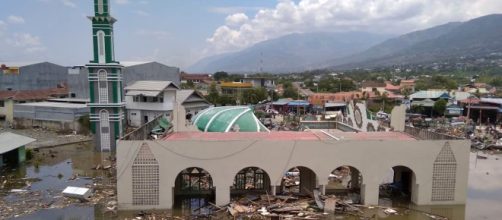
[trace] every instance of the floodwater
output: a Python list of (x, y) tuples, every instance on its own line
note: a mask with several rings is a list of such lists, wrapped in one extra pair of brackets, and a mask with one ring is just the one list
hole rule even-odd
[[(467, 204), (454, 206), (416, 206), (404, 203), (399, 203), (384, 199), (380, 200), (380, 205), (396, 207), (400, 215), (387, 215), (377, 208), (365, 210), (364, 216), (376, 219), (428, 220), (432, 219), (425, 213), (430, 213), (456, 220), (467, 219), (501, 219), (502, 211), (502, 154), (488, 154), (481, 152), (473, 152), (470, 156), (470, 166), (468, 196)], [(49, 202), (58, 196), (66, 186), (84, 186), (93, 182), (90, 178), (102, 175), (99, 171), (92, 170), (91, 168), (108, 156), (93, 152), (93, 147), (87, 144), (80, 144), (54, 148), (55, 154), (46, 154), (47, 158), (37, 168), (31, 163), (1, 175), (15, 175), (20, 178), (36, 178), (41, 179), (32, 183), (30, 190), (40, 191), (44, 201)], [(69, 206), (44, 209), (12, 219), (121, 219), (134, 216), (136, 212), (119, 212), (117, 217), (112, 217), (109, 213), (104, 214), (102, 205), (74, 204)], [(173, 211), (174, 214), (206, 214), (206, 210), (197, 208), (206, 204), (205, 200), (201, 201), (197, 199), (185, 199), (177, 203), (181, 204), (178, 209)], [(8, 193), (4, 190), (0, 195), (1, 200), (15, 202), (19, 199), (15, 193)], [(75, 173), (87, 178), (79, 178), (75, 180), (67, 180)], [(361, 219), (356, 216), (344, 216), (343, 219)], [(326, 216), (326, 219), (341, 219), (340, 216)], [(488, 159), (477, 159), (476, 154), (486, 156)], [(17, 186), (9, 186), (13, 189)], [(406, 207), (406, 210), (399, 207)]]

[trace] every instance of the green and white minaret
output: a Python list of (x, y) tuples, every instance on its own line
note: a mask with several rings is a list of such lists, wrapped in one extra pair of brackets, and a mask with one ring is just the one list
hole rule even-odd
[(93, 47), (94, 58), (86, 66), (89, 72), (90, 101), (89, 105), (90, 111), (91, 130), (95, 134), (96, 148), (99, 151), (115, 151), (116, 147), (116, 140), (123, 136), (124, 120), (124, 104), (123, 99), (122, 66), (115, 60), (114, 51), (114, 40), (113, 25), (117, 20), (110, 15), (110, 4), (109, 0), (94, 0), (94, 7), (95, 15), (88, 18), (92, 21)]

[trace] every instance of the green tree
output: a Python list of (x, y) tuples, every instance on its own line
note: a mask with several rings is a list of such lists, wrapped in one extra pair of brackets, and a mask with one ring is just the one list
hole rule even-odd
[(265, 88), (252, 88), (254, 89), (249, 89), (242, 92), (240, 99), (242, 104), (256, 104), (261, 101), (265, 100), (268, 98), (268, 94)]
[(443, 99), (439, 99), (441, 100), (436, 101), (433, 106), (433, 110), (439, 115), (441, 116), (444, 115), (444, 114), (446, 110), (447, 101)]
[(194, 83), (191, 81), (186, 82), (188, 83), (182, 83), (181, 86), (182, 89), (194, 89), (195, 87)]
[(218, 100), (218, 103), (223, 106), (232, 105), (236, 105), (236, 99), (233, 97), (229, 95), (221, 95)]
[(214, 74), (213, 76), (214, 80), (219, 81), (225, 79), (229, 77), (229, 74), (226, 72), (223, 71), (219, 71), (215, 73)]
[(220, 104), (219, 102), (220, 100), (220, 96), (218, 91), (216, 87), (216, 85), (214, 82), (210, 85), (209, 89), (208, 94), (205, 98), (206, 98), (206, 100), (215, 105)]

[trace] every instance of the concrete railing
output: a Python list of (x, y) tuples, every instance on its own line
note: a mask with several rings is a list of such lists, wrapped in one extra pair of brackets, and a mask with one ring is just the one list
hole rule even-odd
[(347, 132), (353, 132), (357, 131), (357, 130), (348, 125), (342, 123), (337, 121), (300, 121), (300, 126), (311, 129), (336, 129)]
[(438, 133), (424, 129), (413, 127), (405, 126), (405, 128), (404, 132), (413, 136), (417, 138), (417, 139), (430, 140), (458, 140), (463, 139), (465, 138), (439, 133)]
[(121, 140), (142, 140), (153, 139), (150, 135), (152, 129), (158, 125), (160, 120), (163, 116), (164, 115), (159, 116), (153, 120), (143, 125), (122, 137)]

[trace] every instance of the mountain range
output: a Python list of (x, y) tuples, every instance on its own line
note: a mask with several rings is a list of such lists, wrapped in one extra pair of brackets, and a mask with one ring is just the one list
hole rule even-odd
[(299, 71), (324, 68), (339, 69), (382, 67), (394, 65), (416, 64), (461, 57), (462, 56), (481, 56), (496, 52), (502, 52), (502, 14), (494, 14), (477, 18), (464, 22), (453, 22), (414, 32), (395, 37), (367, 32), (323, 32), (292, 34), (258, 43), (241, 51), (204, 58), (187, 69), (192, 72), (209, 72), (224, 71), (237, 73), (242, 72), (271, 72), (275, 73)]

